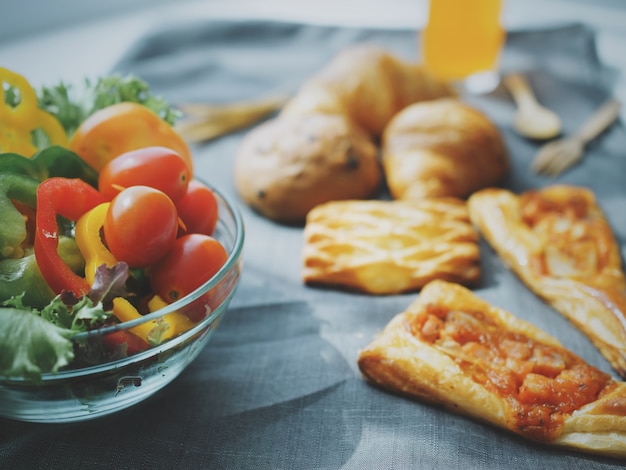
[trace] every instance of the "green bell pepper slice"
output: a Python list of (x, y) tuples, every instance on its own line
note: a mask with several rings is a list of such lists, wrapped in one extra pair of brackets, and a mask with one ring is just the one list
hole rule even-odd
[(76, 154), (70, 150), (59, 146), (51, 146), (37, 153), (29, 158), (23, 156), (15, 153), (0, 153), (0, 173), (7, 171), (27, 175), (40, 181), (53, 177), (80, 178), (92, 186), (97, 187), (98, 179), (98, 172), (89, 165)]
[[(56, 295), (48, 285), (40, 271), (32, 248), (30, 248), (22, 258), (0, 260), (0, 301), (8, 300), (12, 297), (23, 294), (22, 301), (24, 305), (40, 309), (49, 303)], [(59, 239), (58, 252), (60, 257), (74, 272), (80, 273), (84, 270), (85, 262), (75, 240), (62, 235)]]
[(23, 256), (24, 252), (24, 243), (27, 239), (28, 233), (25, 221), (22, 214), (15, 206), (13, 201), (17, 201), (30, 208), (35, 210), (37, 203), (36, 192), (39, 185), (39, 181), (31, 177), (16, 173), (4, 172), (0, 174), (0, 217), (2, 221), (0, 224), (0, 259), (7, 258), (19, 258)]

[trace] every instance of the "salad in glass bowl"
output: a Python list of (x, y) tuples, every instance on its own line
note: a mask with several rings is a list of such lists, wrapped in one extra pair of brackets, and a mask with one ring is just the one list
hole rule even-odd
[(193, 160), (185, 143), (172, 126), (175, 110), (148, 93), (147, 86), (136, 77), (100, 79), (91, 90), (91, 99), (80, 103), (71, 100), (68, 86), (34, 91), (22, 76), (0, 67), (4, 98), (0, 103), (0, 213), (0, 416), (27, 421), (56, 422), (90, 419), (122, 409), (140, 401), (170, 382), (196, 357), (208, 341), (232, 299), (240, 277), (244, 230), (239, 212), (218, 189), (194, 176)]

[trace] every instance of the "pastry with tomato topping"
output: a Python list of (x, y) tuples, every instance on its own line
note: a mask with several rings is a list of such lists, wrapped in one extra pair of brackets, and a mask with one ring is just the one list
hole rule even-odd
[(478, 234), (471, 224), (465, 201), (457, 199), (429, 199), (417, 201), (352, 200), (344, 201), (333, 201), (317, 206), (308, 213), (304, 230), (303, 265), (303, 276), (305, 284), (338, 287), (378, 295), (395, 294), (417, 290), (433, 279), (443, 279), (467, 285), (475, 285), (480, 279), (480, 256), (478, 242)]
[(491, 424), (537, 442), (620, 458), (626, 457), (626, 384), (618, 381), (563, 347), (558, 340), (535, 326), (483, 300), (466, 288), (457, 284), (436, 280), (426, 285), (416, 300), (403, 312), (395, 316), (377, 337), (359, 353), (358, 366), (367, 380), (389, 391), (428, 403), (440, 405), (447, 409)]
[(472, 221), (500, 257), (532, 291), (564, 316), (591, 340), (620, 376), (626, 377), (626, 282), (619, 247), (610, 225), (591, 190), (567, 185), (554, 185), (538, 190), (528, 191), (519, 195), (500, 189), (486, 189), (471, 195), (468, 204)]

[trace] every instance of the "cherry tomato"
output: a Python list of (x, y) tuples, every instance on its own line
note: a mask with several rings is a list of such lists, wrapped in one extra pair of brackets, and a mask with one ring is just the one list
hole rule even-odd
[(137, 185), (149, 186), (158, 189), (166, 194), (176, 203), (187, 191), (190, 177), (188, 168), (183, 158), (172, 150), (165, 147), (152, 146), (130, 151), (124, 153), (110, 161), (103, 167), (99, 175), (98, 186), (99, 191), (110, 201), (121, 189)]
[(189, 182), (186, 194), (175, 203), (178, 211), (179, 216), (186, 228), (185, 233), (199, 233), (209, 235), (213, 234), (218, 218), (218, 205), (216, 197), (212, 190), (197, 180), (193, 180)]
[(154, 263), (164, 256), (173, 245), (176, 238), (178, 226), (178, 218), (176, 209), (174, 204), (166, 194), (154, 188), (143, 186), (132, 186), (121, 191), (111, 202), (103, 224), (104, 240), (111, 252), (118, 261), (124, 261), (131, 267), (145, 267)]
[(188, 166), (190, 175), (193, 175), (193, 162), (190, 150), (183, 138), (177, 133), (173, 127), (144, 105), (131, 102), (121, 102), (99, 110), (84, 120), (70, 140), (69, 147), (91, 166), (99, 172), (112, 159), (128, 151), (150, 146), (163, 146), (174, 150), (184, 158)]
[(189, 234), (178, 238), (167, 255), (151, 267), (150, 279), (152, 290), (168, 303), (174, 302), (192, 292), (214, 276), (224, 264), (228, 257), (226, 250), (219, 241), (210, 236), (202, 234)]

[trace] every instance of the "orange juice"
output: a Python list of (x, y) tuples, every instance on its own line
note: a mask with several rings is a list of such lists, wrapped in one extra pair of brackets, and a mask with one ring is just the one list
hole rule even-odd
[(445, 79), (463, 79), (473, 74), (490, 71), (496, 68), (499, 54), (505, 35), (500, 23), (501, 0), (430, 0), (429, 7), (428, 21), (422, 35), (422, 51), (424, 64), (436, 75)]

